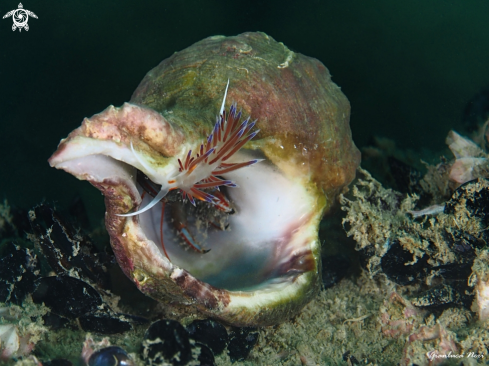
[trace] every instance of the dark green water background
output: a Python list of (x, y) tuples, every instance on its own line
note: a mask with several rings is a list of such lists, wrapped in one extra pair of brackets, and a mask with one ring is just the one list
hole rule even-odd
[[(25, 0), (24, 8), (33, 11), (39, 18), (29, 20), (30, 31), (12, 31), (12, 18), (0, 19), (0, 199), (7, 198), (11, 204), (28, 208), (44, 199), (65, 206), (75, 195), (81, 195), (91, 211), (103, 216), (103, 200), (97, 190), (63, 172), (48, 167), (47, 160), (61, 139), (80, 124), (83, 118), (101, 111), (111, 104), (118, 106), (128, 100), (143, 76), (163, 59), (201, 39), (216, 34), (234, 35), (247, 31), (263, 31), (293, 50), (319, 59), (329, 68), (334, 80), (344, 91), (352, 105), (351, 127), (356, 145), (362, 148), (374, 134), (394, 139), (401, 147), (437, 151), (444, 148), (444, 139), (449, 129), (460, 129), (463, 109), (469, 100), (482, 88), (489, 85), (489, 0), (427, 0), (255, 1), (235, 0), (231, 1), (179, 0), (153, 1), (69, 1)], [(18, 7), (17, 1), (0, 0), (0, 16)]]

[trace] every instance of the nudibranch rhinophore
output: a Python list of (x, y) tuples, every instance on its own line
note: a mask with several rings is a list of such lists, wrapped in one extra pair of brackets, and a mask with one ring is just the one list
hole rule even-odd
[(256, 326), (276, 324), (293, 316), (316, 294), (320, 285), (320, 244), (318, 240), (318, 227), (323, 214), (331, 207), (337, 194), (353, 180), (361, 155), (352, 141), (349, 125), (350, 105), (340, 88), (332, 82), (329, 72), (320, 61), (293, 52), (264, 33), (246, 33), (233, 37), (210, 37), (174, 54), (148, 73), (135, 91), (129, 103), (117, 108), (112, 106), (88, 119), (61, 142), (49, 161), (50, 165), (88, 181), (105, 195), (106, 225), (117, 261), (125, 273), (143, 293), (168, 304), (175, 316), (196, 313), (239, 326)]

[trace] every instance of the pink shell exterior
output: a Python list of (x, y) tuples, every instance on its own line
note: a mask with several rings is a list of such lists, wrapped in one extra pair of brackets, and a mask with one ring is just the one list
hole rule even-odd
[[(111, 107), (89, 119), (62, 141), (50, 160), (51, 165), (63, 169), (61, 162), (75, 152), (78, 137), (114, 142), (119, 145), (128, 146), (132, 140), (135, 147), (150, 156), (161, 159), (181, 153), (182, 144), (200, 143), (211, 131), (221, 103), (226, 82), (230, 80), (227, 105), (235, 101), (244, 114), (258, 120), (259, 135), (255, 139), (256, 149), (260, 149), (273, 164), (289, 167), (294, 174), (309, 176), (308, 187), (317, 204), (314, 214), (304, 220), (310, 220), (311, 232), (304, 240), (317, 241), (317, 231), (320, 217), (332, 204), (338, 192), (352, 181), (361, 156), (352, 141), (349, 126), (350, 104), (338, 86), (332, 82), (327, 68), (318, 60), (295, 53), (263, 33), (245, 33), (234, 37), (215, 36), (205, 39), (169, 57), (148, 73), (134, 93), (130, 102), (119, 108)], [(267, 303), (264, 307), (253, 309), (232, 309), (228, 306), (234, 298), (252, 298), (256, 293), (234, 292), (216, 288), (196, 279), (184, 270), (176, 270), (150, 247), (138, 241), (143, 237), (135, 217), (128, 220), (115, 214), (127, 212), (140, 203), (139, 192), (115, 176), (99, 181), (90, 175), (69, 171), (80, 179), (88, 180), (104, 193), (106, 206), (106, 225), (116, 257), (123, 271), (148, 295), (171, 304), (175, 313), (185, 315), (196, 311), (235, 325), (266, 325), (275, 324), (296, 314), (317, 293), (320, 282), (320, 254), (317, 249), (312, 249), (290, 266), (303, 266), (306, 280), (289, 300)]]

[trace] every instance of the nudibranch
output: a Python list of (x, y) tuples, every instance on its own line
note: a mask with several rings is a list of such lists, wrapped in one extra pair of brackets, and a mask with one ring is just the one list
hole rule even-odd
[(233, 37), (214, 36), (203, 40), (171, 56), (147, 74), (134, 93), (129, 103), (117, 108), (112, 106), (88, 119), (59, 144), (48, 163), (91, 183), (105, 195), (106, 225), (117, 261), (125, 273), (142, 292), (166, 304), (175, 317), (208, 316), (236, 326), (257, 326), (277, 324), (297, 314), (319, 290), (321, 267), (318, 228), (322, 216), (332, 205), (337, 195), (354, 177), (361, 156), (352, 141), (349, 125), (350, 105), (340, 88), (333, 83), (326, 67), (320, 61), (293, 52), (264, 33), (246, 33)]

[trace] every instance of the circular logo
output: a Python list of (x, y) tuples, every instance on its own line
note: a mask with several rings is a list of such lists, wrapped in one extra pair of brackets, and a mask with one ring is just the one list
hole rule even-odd
[(14, 23), (18, 28), (22, 28), (23, 27), (27, 24), (28, 20), (28, 15), (25, 9), (17, 9), (13, 14), (12, 18)]

